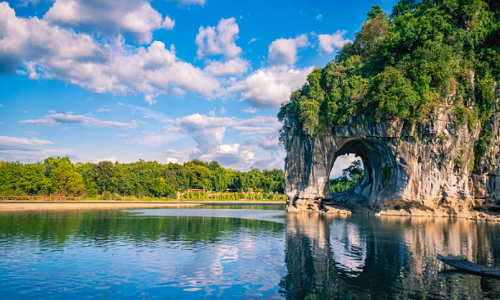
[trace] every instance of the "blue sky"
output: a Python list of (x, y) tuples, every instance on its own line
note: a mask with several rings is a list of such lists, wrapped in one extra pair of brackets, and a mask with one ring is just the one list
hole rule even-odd
[(19, 0), (0, 3), (0, 160), (32, 162), (51, 156), (69, 156), (73, 162), (96, 162), (100, 160), (131, 162), (139, 159), (181, 163), (196, 158), (208, 161), (217, 160), (225, 167), (241, 170), (283, 167), (284, 152), (278, 144), (279, 123), (276, 118), (280, 104), (288, 99), (290, 92), (301, 86), (314, 66), (323, 66), (335, 57), (335, 52), (359, 31), (372, 5), (379, 4), (388, 14), (396, 1), (280, 1), (178, 0)]

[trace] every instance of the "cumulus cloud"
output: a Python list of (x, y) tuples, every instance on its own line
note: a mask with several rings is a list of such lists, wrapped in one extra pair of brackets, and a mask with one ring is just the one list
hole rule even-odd
[(299, 35), (295, 38), (283, 39), (285, 38), (278, 39), (274, 41), (269, 45), (268, 49), (269, 55), (268, 59), (270, 64), (275, 65), (292, 65), (298, 60), (297, 53), (297, 48), (309, 46), (310, 43), (306, 34)]
[(97, 159), (96, 162), (107, 161), (112, 162), (113, 164), (117, 162), (119, 160), (115, 157), (117, 156), (112, 156), (111, 158)]
[(259, 141), (258, 145), (264, 149), (269, 151), (274, 152), (281, 150), (282, 148), (279, 144), (279, 139), (278, 135), (273, 135), (275, 136), (270, 136), (263, 138)]
[(240, 146), (240, 145), (236, 143), (234, 144), (224, 144), (220, 145), (217, 151), (218, 154), (238, 154)]
[(168, 16), (166, 16), (162, 24), (162, 28), (169, 30), (172, 30), (175, 25), (175, 20), (173, 20)]
[(179, 163), (183, 163), (190, 160), (190, 156), (191, 154), (200, 152), (200, 150), (196, 148), (191, 148), (181, 151), (171, 150), (167, 150), (163, 153), (158, 155), (160, 155), (166, 157), (167, 157), (167, 164), (168, 162)]
[(223, 55), (226, 57), (235, 57), (241, 53), (242, 49), (235, 44), (235, 40), (238, 39), (239, 28), (235, 21), (235, 18), (231, 18), (227, 19), (221, 19), (216, 27), (207, 26), (206, 28), (202, 27), (199, 28), (199, 32), (196, 37), (195, 42), (198, 47), (197, 54), (199, 58), (201, 58), (213, 55)]
[(319, 45), (319, 49), (320, 51), (324, 51), (328, 53), (331, 53), (335, 51), (334, 47), (338, 49), (342, 48), (343, 45), (347, 43), (352, 41), (348, 39), (344, 39), (344, 35), (346, 34), (346, 30), (339, 30), (335, 33), (330, 35), (331, 34), (319, 34), (318, 37)]
[(164, 20), (160, 13), (151, 7), (149, 1), (141, 0), (102, 0), (98, 1), (76, 0), (57, 0), (44, 16), (44, 19), (56, 25), (75, 28), (82, 32), (103, 34), (113, 37), (122, 34), (123, 36), (132, 38), (136, 43), (150, 43), (152, 39), (152, 31), (162, 28), (170, 30), (174, 27), (175, 21), (171, 20), (167, 15)]
[[(236, 45), (235, 40), (238, 39), (239, 28), (233, 17), (228, 19), (221, 19), (216, 27), (207, 26), (206, 28), (200, 27), (197, 35), (195, 41), (198, 47), (197, 54), (198, 58), (203, 59), (207, 59), (206, 64), (205, 71), (218, 76), (236, 75), (244, 73), (248, 70), (249, 62), (239, 57), (242, 51), (242, 49)], [(210, 57), (215, 56), (222, 56), (220, 61), (209, 60)]]
[(33, 78), (43, 77), (60, 79), (85, 88), (97, 93), (110, 92), (116, 94), (137, 93), (154, 94), (170, 92), (179, 89), (199, 93), (205, 96), (212, 96), (220, 87), (217, 79), (188, 63), (178, 59), (175, 54), (175, 48), (166, 49), (163, 43), (155, 41), (148, 48), (125, 46), (123, 40), (118, 39), (115, 43), (100, 44), (87, 34), (51, 25), (47, 20), (41, 20), (36, 17), (28, 18), (18, 18), (8, 4), (4, 2), (0, 4), (0, 26), (1, 30), (0, 39), (0, 73), (13, 73), (21, 64), (22, 68), (17, 72)]
[(207, 65), (204, 70), (215, 75), (221, 76), (243, 74), (248, 70), (248, 61), (240, 58), (235, 58), (237, 59), (232, 59), (224, 62), (218, 61), (209, 61)]
[(197, 143), (197, 147), (180, 152), (172, 150), (166, 152), (161, 156), (169, 158), (176, 158), (180, 162), (184, 162), (188, 160), (196, 158), (206, 161), (216, 160), (223, 165), (233, 167), (239, 169), (249, 169), (255, 162), (260, 161), (255, 151), (258, 150), (258, 146), (250, 144), (241, 145), (238, 143), (223, 143), (226, 131), (229, 130), (238, 132), (240, 135), (252, 137), (257, 139), (261, 136), (267, 136), (276, 135), (281, 124), (275, 117), (267, 116), (258, 116), (248, 119), (241, 119), (233, 117), (219, 117), (195, 114), (169, 120), (168, 125), (162, 130), (168, 135), (174, 133), (179, 133), (185, 136), (189, 136)]
[(282, 103), (289, 100), (291, 92), (300, 87), (306, 82), (307, 76), (312, 72), (313, 67), (301, 69), (293, 69), (283, 66), (279, 67), (272, 67), (260, 69), (253, 73), (243, 80), (236, 83), (227, 90), (231, 92), (240, 91), (242, 99), (255, 108), (267, 108), (265, 107), (279, 108)]
[(41, 126), (51, 126), (63, 124), (67, 125), (84, 126), (106, 127), (111, 128), (115, 128), (130, 129), (138, 127), (141, 122), (135, 121), (129, 122), (103, 121), (96, 118), (86, 116), (82, 115), (66, 114), (50, 114), (40, 119), (18, 121), (21, 124)]
[(172, 163), (177, 164), (179, 163), (179, 160), (176, 158), (170, 157), (169, 156), (166, 160), (167, 165), (168, 163)]

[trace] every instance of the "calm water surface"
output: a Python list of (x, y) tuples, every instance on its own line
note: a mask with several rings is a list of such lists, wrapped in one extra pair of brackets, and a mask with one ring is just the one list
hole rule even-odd
[(500, 299), (500, 280), (453, 272), (443, 271), (443, 265), (435, 258), (437, 253), (461, 255), (485, 265), (500, 267), (500, 224), (448, 219), (385, 217), (357, 215), (346, 217), (328, 217), (311, 214), (285, 214), (283, 206), (210, 206), (202, 208), (164, 209), (146, 209), (114, 211), (13, 212), (0, 214), (0, 299), (132, 298), (149, 299), (190, 299), (223, 298), (258, 299), (466, 299)]

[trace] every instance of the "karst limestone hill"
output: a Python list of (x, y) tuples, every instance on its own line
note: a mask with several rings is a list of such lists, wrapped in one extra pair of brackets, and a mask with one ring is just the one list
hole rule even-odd
[[(500, 93), (497, 83), (500, 76), (500, 4), (492, 1), (449, 1), (400, 1), (388, 17), (378, 6), (374, 6), (360, 32), (356, 33), (355, 41), (345, 45), (334, 60), (323, 68), (317, 68), (309, 76), (306, 84), (291, 95), (290, 101), (283, 104), (278, 116), (283, 123), (280, 140), (287, 152), (285, 164), (286, 178), (286, 192), (289, 197), (288, 211), (320, 211), (332, 213), (345, 213), (351, 211), (369, 211), (381, 214), (397, 214), (455, 216), (495, 219), (500, 211)], [(351, 190), (340, 194), (330, 194), (328, 187), (329, 175), (337, 157), (352, 152), (363, 159), (366, 178)]]

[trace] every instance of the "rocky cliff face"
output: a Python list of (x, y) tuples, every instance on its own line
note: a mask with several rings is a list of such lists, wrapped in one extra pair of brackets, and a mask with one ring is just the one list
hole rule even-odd
[[(415, 124), (398, 120), (390, 122), (374, 123), (363, 117), (359, 117), (341, 126), (331, 128), (329, 132), (323, 136), (311, 136), (303, 132), (297, 134), (297, 120), (292, 116), (285, 117), (282, 132), (282, 141), (287, 149), (285, 164), (286, 180), (286, 192), (289, 197), (287, 212), (308, 211), (327, 211), (325, 204), (343, 205), (355, 211), (370, 210), (383, 214), (403, 214), (469, 216), (479, 216), (478, 211), (494, 212), (500, 208), (500, 113), (495, 113), (486, 124), (487, 129), (491, 131), (494, 137), (488, 150), (475, 160), (476, 147), (481, 129), (479, 121), (475, 128), (469, 128), (467, 124), (459, 124), (452, 109), (441, 109), (429, 121)], [(353, 189), (341, 194), (330, 194), (328, 183), (330, 173), (336, 157), (353, 152), (363, 160), (365, 168), (365, 179)], [(343, 212), (333, 209), (336, 214)]]

